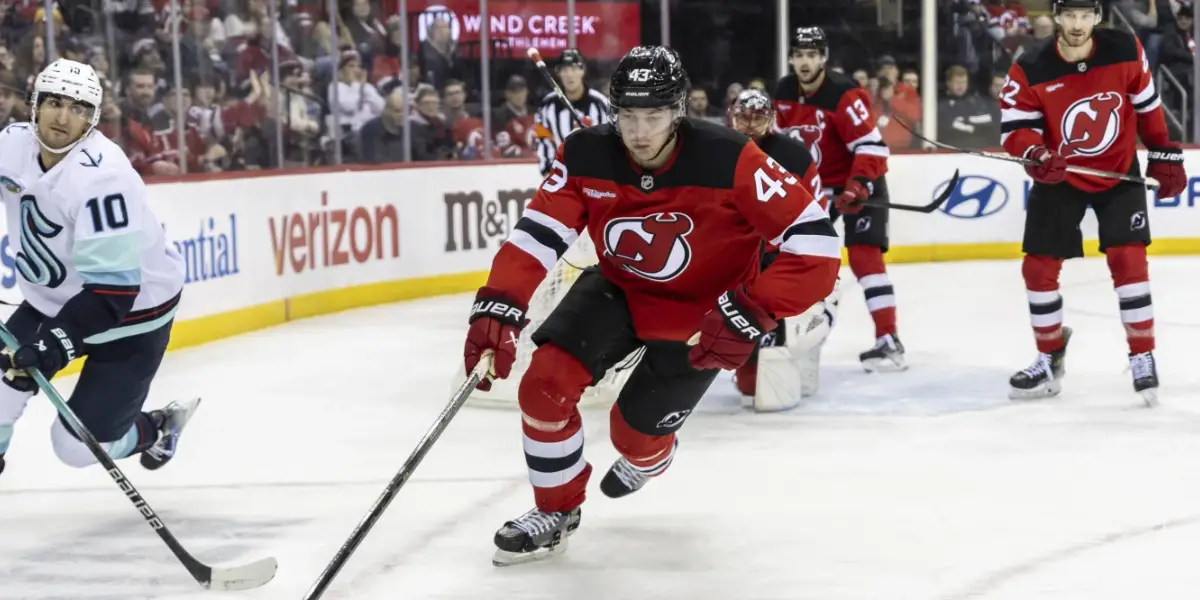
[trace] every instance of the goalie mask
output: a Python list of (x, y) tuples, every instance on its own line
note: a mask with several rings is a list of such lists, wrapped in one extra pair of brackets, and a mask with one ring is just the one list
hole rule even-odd
[(729, 109), (728, 114), (731, 126), (734, 130), (752, 139), (757, 140), (763, 137), (770, 131), (775, 118), (775, 113), (773, 105), (769, 97), (763, 91), (751, 88), (741, 92)]
[[(81, 141), (99, 122), (103, 91), (99, 79), (91, 66), (67, 59), (58, 59), (48, 66), (36, 77), (31, 97), (31, 121), (36, 139), (43, 148), (50, 152), (58, 154), (67, 152)], [(49, 141), (43, 134), (42, 127), (49, 129)], [(78, 135), (73, 134), (74, 129), (80, 129)]]

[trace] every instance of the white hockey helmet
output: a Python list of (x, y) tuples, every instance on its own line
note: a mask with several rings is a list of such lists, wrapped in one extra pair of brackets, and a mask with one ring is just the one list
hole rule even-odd
[[(34, 134), (43, 148), (54, 153), (65, 153), (81, 141), (98, 124), (100, 117), (100, 108), (103, 97), (103, 89), (99, 79), (93, 68), (89, 65), (66, 59), (58, 59), (45, 68), (36, 78), (31, 98), (32, 109), (31, 121), (34, 126)], [(40, 96), (46, 94), (62, 96), (87, 105), (93, 108), (88, 129), (75, 141), (61, 148), (54, 148), (42, 141), (37, 128), (37, 118)]]

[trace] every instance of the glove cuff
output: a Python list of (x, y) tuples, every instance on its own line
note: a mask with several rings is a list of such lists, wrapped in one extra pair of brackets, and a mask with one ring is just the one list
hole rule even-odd
[(718, 299), (718, 308), (724, 319), (727, 329), (746, 340), (751, 342), (777, 327), (777, 322), (773, 319), (750, 298), (743, 287), (739, 287), (722, 294)]
[(61, 323), (54, 323), (52, 320), (44, 329), (50, 334), (42, 338), (55, 343), (63, 360), (64, 366), (80, 356), (80, 350), (83, 344), (68, 332), (68, 328), (64, 327)]
[(1154, 163), (1158, 162), (1183, 164), (1184, 158), (1182, 149), (1178, 147), (1161, 147), (1157, 148), (1148, 148), (1148, 162)]
[(469, 318), (469, 323), (481, 318), (490, 318), (519, 328), (525, 326), (527, 307), (512, 300), (509, 294), (501, 290), (485, 286), (478, 291)]

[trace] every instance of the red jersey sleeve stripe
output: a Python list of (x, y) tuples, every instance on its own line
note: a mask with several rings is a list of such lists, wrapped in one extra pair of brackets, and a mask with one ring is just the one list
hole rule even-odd
[[(859, 138), (847, 143), (847, 148), (854, 153), (865, 153), (883, 156), (888, 156), (887, 147), (878, 128), (874, 128), (869, 132)], [(877, 149), (882, 149), (884, 154), (877, 154)]]
[(804, 255), (840, 259), (841, 241), (827, 213), (819, 202), (814, 201), (808, 204), (802, 212), (777, 239), (771, 240), (771, 244), (779, 246), (781, 251), (797, 255)]
[(1137, 113), (1146, 113), (1154, 110), (1161, 105), (1160, 97), (1157, 93), (1152, 79), (1148, 78), (1146, 86), (1140, 92), (1135, 95), (1131, 94), (1130, 99)]
[(537, 259), (548, 273), (558, 260), (577, 239), (578, 234), (555, 219), (536, 210), (526, 209), (522, 217), (515, 226), (507, 241), (517, 248)]

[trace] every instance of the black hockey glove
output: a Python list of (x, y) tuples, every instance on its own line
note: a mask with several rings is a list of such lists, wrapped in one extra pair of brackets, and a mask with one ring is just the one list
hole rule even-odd
[(72, 360), (79, 356), (79, 345), (60, 327), (51, 325), (42, 329), (40, 338), (30, 343), (20, 346), (16, 351), (4, 350), (0, 355), (0, 373), (6, 373), (11, 370), (22, 370), (33, 367), (42, 371), (45, 376), (49, 377), (64, 367)]

